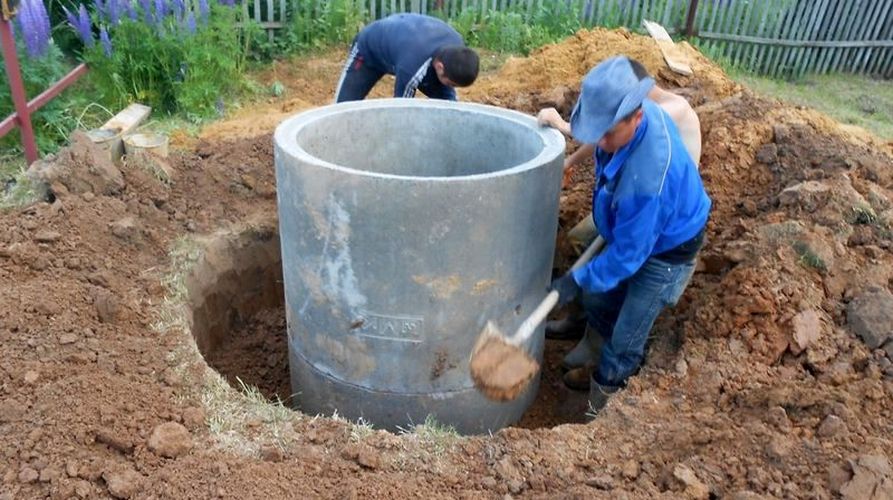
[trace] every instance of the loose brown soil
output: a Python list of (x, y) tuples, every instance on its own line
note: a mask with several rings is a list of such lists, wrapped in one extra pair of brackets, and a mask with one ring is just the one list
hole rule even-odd
[(505, 341), (503, 335), (494, 325), (488, 324), (478, 340), (472, 352), (469, 364), (469, 371), (476, 388), (489, 399), (497, 401), (508, 401), (516, 399), (523, 391), (538, 372), (540, 367), (536, 361), (522, 349)]
[[(286, 83), (287, 95), (242, 112), (238, 126), (217, 125), (170, 159), (174, 179), (168, 185), (138, 166), (120, 168), (122, 182), (107, 168), (82, 169), (88, 150), (60, 156), (50, 200), (0, 213), (0, 444), (0, 498), (138, 498), (495, 497), (760, 498), (891, 498), (893, 437), (893, 347), (888, 341), (876, 348), (863, 327), (884, 310), (866, 314), (863, 304), (890, 293), (892, 276), (893, 154), (889, 145), (814, 113), (752, 96), (695, 52), (693, 77), (679, 77), (665, 71), (651, 40), (621, 31), (593, 30), (509, 63), (461, 96), (531, 112), (546, 104), (568, 112), (581, 76), (602, 57), (620, 52), (640, 58), (664, 86), (681, 91), (697, 106), (703, 130), (702, 174), (715, 206), (697, 273), (679, 305), (658, 320), (645, 366), (592, 423), (530, 429), (529, 420), (491, 436), (458, 439), (428, 427), (401, 435), (278, 409), (225, 383), (205, 362), (217, 363), (231, 382), (237, 378), (283, 397), (282, 379), (266, 378), (283, 370), (282, 315), (273, 300), (276, 285), (244, 291), (235, 312), (220, 316), (248, 274), (265, 273), (263, 264), (211, 258), (220, 235), (257, 234), (249, 243), (270, 241), (276, 215), (271, 132), (280, 117), (329, 100), (339, 72), (341, 53), (303, 61), (269, 76)], [(546, 405), (535, 407), (540, 423), (576, 421), (555, 416), (559, 409), (577, 416), (579, 399), (563, 397), (556, 365), (571, 343), (550, 343), (543, 368)], [(592, 174), (582, 168), (562, 198), (561, 227), (567, 229), (586, 213)], [(247, 359), (232, 355), (242, 350), (265, 354)], [(213, 295), (216, 279), (230, 292)], [(225, 340), (238, 349), (220, 350)]]

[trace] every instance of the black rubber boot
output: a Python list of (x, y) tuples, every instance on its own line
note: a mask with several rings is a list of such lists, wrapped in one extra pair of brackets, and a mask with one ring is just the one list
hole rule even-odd
[(568, 371), (563, 375), (562, 380), (567, 388), (577, 391), (589, 391), (591, 380), (592, 365), (587, 365), (582, 367), (576, 368)]
[(545, 329), (545, 338), (553, 340), (576, 340), (582, 338), (586, 324), (585, 314), (581, 312), (569, 314), (565, 319), (547, 321)]
[(568, 371), (589, 365), (592, 366), (598, 362), (603, 339), (597, 331), (587, 324), (583, 336), (578, 343), (562, 360), (562, 369)]

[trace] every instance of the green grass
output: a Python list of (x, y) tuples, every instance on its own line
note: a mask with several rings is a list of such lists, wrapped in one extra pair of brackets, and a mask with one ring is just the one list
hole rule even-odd
[(823, 75), (808, 75), (799, 80), (791, 82), (752, 75), (739, 70), (731, 69), (728, 74), (734, 79), (744, 84), (759, 94), (798, 105), (808, 106), (824, 113), (843, 123), (860, 126), (887, 140), (893, 139), (893, 84), (887, 81), (865, 76), (845, 74)]
[(878, 223), (878, 216), (871, 207), (865, 206), (855, 206), (853, 209), (853, 223), (857, 224), (868, 225)]
[(825, 273), (828, 269), (826, 264), (822, 258), (817, 254), (805, 243), (801, 241), (793, 243), (794, 250), (798, 253), (800, 264), (805, 267), (817, 270), (821, 273)]
[(38, 193), (35, 189), (31, 180), (26, 174), (26, 164), (23, 158), (16, 154), (11, 153), (7, 155), (0, 156), (0, 210), (22, 206), (32, 203), (38, 199)]

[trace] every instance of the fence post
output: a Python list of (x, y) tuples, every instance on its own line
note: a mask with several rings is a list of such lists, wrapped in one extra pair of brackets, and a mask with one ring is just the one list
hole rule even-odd
[(12, 35), (10, 22), (0, 19), (0, 43), (2, 43), (4, 60), (12, 97), (21, 132), (26, 160), (29, 165), (39, 159), (37, 148), (26, 97), (17, 56), (15, 40)]
[(698, 0), (690, 0), (690, 3), (687, 15), (685, 28), (684, 32), (686, 37), (691, 37), (695, 35), (694, 28), (695, 18), (699, 2)]

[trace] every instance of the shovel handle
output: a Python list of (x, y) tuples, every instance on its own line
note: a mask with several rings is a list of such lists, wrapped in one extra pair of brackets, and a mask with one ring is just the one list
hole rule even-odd
[[(519, 345), (527, 341), (536, 329), (545, 319), (554, 306), (558, 303), (559, 295), (558, 291), (552, 290), (548, 294), (523, 322), (515, 333), (508, 341), (510, 343), (514, 345)], [(594, 242), (588, 247), (572, 266), (569, 273), (583, 266), (599, 251), (605, 246), (605, 240), (599, 235)]]

